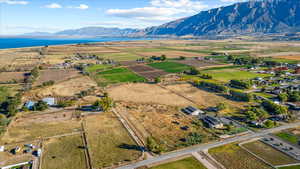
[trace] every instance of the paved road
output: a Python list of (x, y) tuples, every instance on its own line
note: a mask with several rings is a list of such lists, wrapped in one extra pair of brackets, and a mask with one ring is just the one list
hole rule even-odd
[(261, 137), (270, 133), (276, 132), (287, 129), (292, 128), (296, 128), (294, 127), (300, 126), (300, 122), (296, 122), (298, 123), (294, 123), (288, 124), (274, 128), (265, 130), (255, 133), (251, 133), (247, 135), (230, 138), (222, 141), (205, 144), (200, 145), (191, 147), (181, 150), (165, 154), (149, 159), (145, 160), (132, 164), (120, 167), (117, 169), (131, 169), (136, 168), (142, 166), (149, 165), (154, 163), (158, 163), (166, 160), (182, 156), (191, 154), (195, 152), (198, 152), (203, 150), (212, 148), (235, 142), (243, 141), (259, 137)]

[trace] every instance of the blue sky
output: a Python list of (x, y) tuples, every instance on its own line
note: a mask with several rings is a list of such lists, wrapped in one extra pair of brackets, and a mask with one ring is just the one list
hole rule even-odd
[(43, 32), (54, 32), (67, 29), (73, 29), (90, 26), (116, 27), (123, 28), (144, 28), (150, 26), (154, 26), (183, 17), (190, 16), (204, 10), (227, 5), (245, 0), (0, 0), (0, 34), (5, 35), (21, 34), (23, 33), (40, 31)]

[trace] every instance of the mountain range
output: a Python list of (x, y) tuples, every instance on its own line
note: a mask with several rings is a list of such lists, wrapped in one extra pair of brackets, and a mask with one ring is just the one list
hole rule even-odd
[[(253, 34), (258, 33), (262, 34), (271, 33), (294, 33), (300, 31), (300, 0), (252, 0), (247, 2), (237, 3), (229, 6), (211, 9), (207, 11), (203, 11), (193, 16), (180, 19), (159, 26), (146, 28), (142, 30), (134, 29), (105, 28), (99, 27), (89, 27), (78, 29), (58, 32), (51, 35), (60, 36), (117, 36), (121, 37), (126, 36), (185, 36), (189, 35), (194, 36), (226, 35), (247, 34)], [(46, 35), (48, 33), (38, 33)]]

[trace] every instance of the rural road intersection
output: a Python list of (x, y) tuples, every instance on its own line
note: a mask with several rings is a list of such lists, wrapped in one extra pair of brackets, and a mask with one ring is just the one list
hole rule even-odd
[(117, 168), (118, 169), (132, 169), (143, 166), (148, 165), (155, 163), (159, 163), (164, 161), (167, 160), (190, 154), (201, 151), (231, 143), (243, 141), (261, 137), (268, 134), (291, 128), (296, 128), (294, 127), (300, 126), (300, 121), (296, 123), (287, 124), (274, 128), (265, 130), (255, 133), (250, 133), (246, 135), (236, 137), (227, 139), (221, 141), (204, 144), (191, 147), (185, 149), (172, 152), (168, 153), (155, 157), (145, 160), (132, 164), (131, 164)]

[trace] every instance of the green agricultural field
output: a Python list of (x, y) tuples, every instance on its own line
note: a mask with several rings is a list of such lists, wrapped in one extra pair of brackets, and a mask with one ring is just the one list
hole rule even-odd
[(300, 167), (300, 165), (296, 165), (294, 166), (281, 167), (277, 169), (299, 169)]
[(206, 167), (201, 164), (198, 160), (193, 157), (189, 157), (187, 158), (173, 162), (168, 163), (159, 165), (157, 166), (152, 167), (149, 169), (207, 169)]
[(78, 169), (87, 168), (86, 163), (83, 145), (83, 141), (82, 140), (81, 135), (72, 135), (74, 136), (69, 136), (51, 139), (45, 142), (43, 155), (42, 158), (42, 168), (49, 169)]
[(264, 60), (267, 61), (274, 61), (279, 63), (283, 63), (296, 64), (300, 62), (296, 60), (295, 60), (280, 58), (268, 58)]
[(284, 140), (294, 144), (298, 144), (298, 143), (300, 139), (295, 135), (294, 135), (291, 133), (284, 131), (276, 134), (274, 134)]
[(238, 69), (230, 68), (225, 67), (224, 69), (219, 68), (215, 69), (202, 70), (201, 73), (203, 73), (207, 74), (212, 75), (213, 79), (223, 82), (227, 82), (234, 79), (239, 80), (245, 80), (254, 78), (259, 77), (265, 77), (270, 75), (265, 74), (261, 74), (244, 71)]
[(154, 68), (164, 70), (166, 72), (173, 73), (177, 73), (182, 72), (186, 70), (189, 70), (191, 67), (187, 65), (179, 63), (173, 62), (156, 62), (158, 63), (154, 63), (148, 64), (148, 65)]
[(235, 144), (230, 144), (228, 145), (222, 146), (210, 149), (209, 152), (210, 155), (228, 169), (271, 169), (271, 167), (267, 165), (252, 155)]
[(108, 69), (112, 67), (111, 65), (101, 65), (103, 64), (99, 65), (101, 64), (95, 64), (97, 65), (93, 65), (86, 68), (85, 71), (90, 73), (95, 72), (102, 71), (100, 70)]
[(115, 68), (113, 69), (97, 73), (96, 75), (96, 79), (97, 81), (100, 85), (104, 85), (116, 83), (129, 82), (143, 82), (147, 80), (143, 77), (138, 75), (131, 71), (126, 68)]
[(253, 153), (262, 158), (273, 165), (283, 165), (296, 163), (300, 162), (296, 160), (281, 152), (268, 145), (264, 143), (259, 141), (257, 141), (249, 143), (242, 145), (246, 148)]

